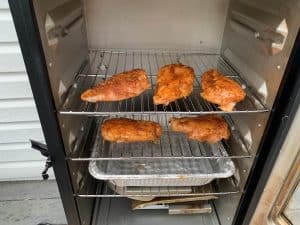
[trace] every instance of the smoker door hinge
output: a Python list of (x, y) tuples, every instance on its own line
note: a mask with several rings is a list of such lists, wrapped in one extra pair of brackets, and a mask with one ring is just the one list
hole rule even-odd
[(47, 180), (49, 177), (48, 173), (48, 169), (52, 167), (52, 160), (50, 155), (46, 144), (44, 143), (39, 142), (34, 140), (30, 140), (32, 148), (39, 151), (43, 156), (47, 157), (45, 164), (44, 170), (41, 172), (43, 180)]

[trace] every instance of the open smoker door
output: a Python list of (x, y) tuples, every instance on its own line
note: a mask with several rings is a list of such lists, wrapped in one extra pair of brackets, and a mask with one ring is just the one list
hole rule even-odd
[(268, 225), (275, 224), (285, 225), (286, 224), (292, 224), (288, 217), (286, 217), (284, 211), (295, 189), (299, 183), (300, 174), (299, 170), (300, 162), (300, 141), (299, 137), (300, 111), (300, 68), (299, 64), (300, 58), (300, 32), (299, 32), (289, 60), (281, 86), (270, 117), (267, 129), (261, 143), (258, 158), (253, 168), (253, 171), (249, 178), (245, 193), (242, 197), (238, 211), (236, 215), (234, 224), (239, 225), (244, 225), (249, 224), (253, 225), (264, 224)]

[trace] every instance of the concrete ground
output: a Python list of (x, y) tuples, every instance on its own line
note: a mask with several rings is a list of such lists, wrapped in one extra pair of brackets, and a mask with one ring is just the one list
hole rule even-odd
[(23, 181), (19, 182), (0, 182), (0, 224), (11, 225), (36, 225), (40, 223), (49, 223), (55, 225), (67, 224), (66, 223), (64, 212), (55, 181)]

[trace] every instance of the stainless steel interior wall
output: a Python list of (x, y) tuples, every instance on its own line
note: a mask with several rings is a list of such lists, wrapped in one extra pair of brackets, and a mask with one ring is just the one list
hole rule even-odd
[[(299, 1), (295, 0), (278, 0), (274, 1), (266, 0), (231, 0), (230, 7), (225, 28), (222, 46), (222, 54), (230, 63), (257, 91), (267, 105), (267, 106), (272, 107), (275, 98), (292, 48), (299, 28), (300, 14), (298, 13), (300, 8)], [(271, 39), (275, 39), (275, 35), (282, 34), (282, 30), (287, 30), (286, 39), (282, 48), (280, 51), (275, 51), (271, 44)], [(240, 27), (233, 26), (232, 20), (238, 21), (238, 23), (245, 23), (238, 26)], [(262, 36), (264, 31), (269, 34), (268, 39), (263, 40)], [(286, 27), (283, 29), (280, 27)], [(286, 26), (281, 25), (286, 24)], [(248, 32), (244, 30), (249, 30)]]
[[(288, 60), (299, 28), (299, 1), (295, 0), (231, 0), (229, 6), (222, 44), (221, 53), (222, 57), (251, 85), (266, 106), (271, 109), (277, 94), (285, 69)], [(250, 151), (254, 154), (256, 154), (269, 117), (269, 113), (264, 114), (234, 115), (233, 120), (242, 127), (242, 133), (249, 133), (250, 141)], [(222, 198), (216, 202), (216, 207), (219, 212), (226, 212), (218, 214), (223, 225), (230, 225), (233, 218), (227, 216), (234, 214), (239, 203), (239, 197), (238, 195), (230, 199)], [(242, 182), (241, 187), (243, 187), (251, 170), (252, 162), (244, 162), (239, 165), (241, 178)], [(283, 42), (279, 41), (277, 43), (283, 43), (280, 50), (275, 48), (276, 44), (276, 37), (278, 34), (283, 36)], [(268, 151), (268, 149), (262, 149), (262, 151)]]
[(85, 0), (85, 7), (87, 32), (89, 48), (96, 49), (102, 48), (133, 49), (192, 49), (204, 52), (219, 53), (223, 34), (228, 4), (229, 0), (191, 0), (187, 1), (175, 0), (154, 0), (150, 1), (146, 0)]
[[(54, 42), (49, 42), (46, 26), (47, 17), (51, 11), (54, 11), (65, 4), (71, 4), (79, 5), (81, 4), (80, 0), (64, 0), (42, 1), (35, 0), (33, 2), (36, 15), (44, 52), (46, 59), (50, 83), (56, 108), (60, 107), (64, 101), (64, 97), (83, 63), (88, 56), (87, 37), (86, 39), (85, 25), (83, 20), (76, 23), (71, 23), (65, 31), (65, 34), (56, 38)], [(74, 147), (77, 143), (77, 137), (87, 117), (64, 117), (58, 115), (59, 123), (64, 144), (66, 153), (67, 154), (73, 151)], [(80, 203), (80, 207), (79, 214), (82, 224), (89, 224), (92, 215), (93, 199), (78, 200)], [(83, 174), (87, 170), (86, 166), (69, 164), (69, 169), (73, 184), (73, 188), (75, 191), (78, 182), (77, 175)], [(67, 16), (67, 11), (61, 10), (56, 10), (53, 19), (63, 23), (68, 21), (68, 17), (64, 18), (65, 13)], [(57, 23), (55, 28), (60, 28), (61, 23)], [(71, 5), (69, 10), (73, 10)]]
[[(87, 46), (87, 42), (84, 23), (74, 26), (74, 29), (70, 30), (67, 35), (57, 38), (57, 42), (49, 44), (47, 37), (46, 26), (45, 26), (47, 17), (52, 10), (53, 11), (67, 2), (78, 2), (81, 0), (74, 0), (70, 1), (64, 0), (54, 0), (52, 1), (33, 1), (36, 13), (39, 29), (41, 36), (44, 51), (47, 62), (47, 66), (50, 76), (51, 85), (56, 107), (60, 106), (64, 100), (64, 96), (68, 88), (72, 83), (76, 74), (87, 55), (88, 51)], [(61, 15), (55, 15), (53, 19), (64, 21)], [(56, 25), (58, 27), (62, 24), (58, 23)]]

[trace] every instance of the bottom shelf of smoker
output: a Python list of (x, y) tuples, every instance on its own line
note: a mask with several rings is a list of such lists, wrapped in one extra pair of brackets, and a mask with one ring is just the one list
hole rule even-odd
[(131, 200), (124, 198), (106, 198), (104, 199), (97, 199), (95, 205), (92, 225), (98, 225), (102, 224), (109, 225), (128, 224), (133, 225), (153, 225), (157, 224), (172, 225), (212, 225), (219, 225), (218, 217), (213, 205), (212, 208), (212, 212), (204, 214), (178, 215), (169, 215), (167, 210), (162, 209), (132, 210), (131, 207)]
[(108, 181), (98, 181), (94, 179), (89, 176), (87, 176), (85, 181), (80, 183), (83, 184), (74, 196), (86, 198), (97, 197), (117, 197), (125, 197), (133, 199), (141, 199), (146, 198), (146, 199), (158, 197), (191, 196), (202, 196), (213, 197), (210, 199), (216, 199), (223, 195), (227, 195), (239, 193), (240, 189), (234, 177), (223, 179), (217, 179), (210, 183), (203, 186), (175, 187), (120, 187), (113, 184)]

